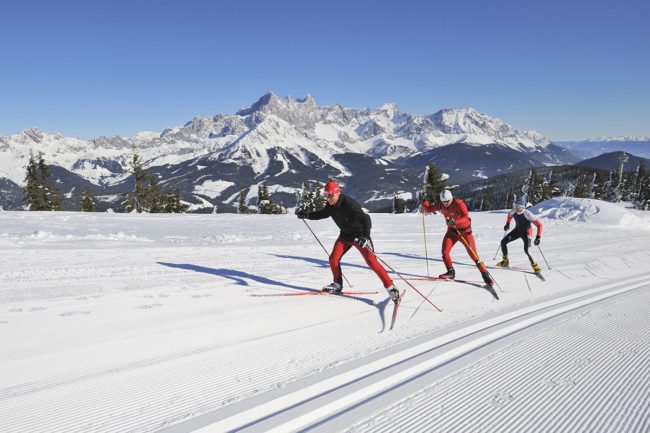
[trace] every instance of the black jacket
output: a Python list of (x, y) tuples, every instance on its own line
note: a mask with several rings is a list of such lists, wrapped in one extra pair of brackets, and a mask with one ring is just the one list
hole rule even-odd
[(370, 238), (371, 222), (370, 216), (363, 211), (358, 203), (349, 197), (341, 194), (336, 204), (332, 205), (327, 203), (324, 209), (309, 214), (307, 219), (316, 220), (331, 217), (341, 230), (340, 236), (345, 240), (352, 241), (356, 238), (362, 237)]

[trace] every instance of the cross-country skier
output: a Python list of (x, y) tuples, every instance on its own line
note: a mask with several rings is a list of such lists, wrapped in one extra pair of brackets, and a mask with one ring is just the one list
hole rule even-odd
[(492, 279), (489, 274), (485, 265), (478, 257), (474, 238), (472, 234), (471, 221), (467, 207), (462, 200), (453, 197), (451, 191), (447, 190), (440, 193), (440, 201), (431, 206), (427, 200), (422, 200), (422, 209), (425, 214), (432, 213), (442, 212), (447, 224), (448, 228), (442, 242), (442, 254), (444, 263), (447, 269), (446, 273), (439, 275), (439, 278), (448, 279), (455, 279), (455, 272), (450, 255), (450, 251), (455, 244), (461, 239), (460, 235), (462, 235), (467, 243), (463, 242), (468, 254), (476, 264), (482, 276), (485, 283), (490, 286), (494, 284)]
[(509, 262), (507, 244), (517, 239), (521, 238), (524, 244), (524, 251), (528, 257), (534, 272), (541, 273), (541, 270), (532, 257), (529, 252), (529, 248), (532, 238), (532, 228), (531, 223), (536, 226), (537, 232), (533, 245), (539, 245), (541, 238), (543, 226), (541, 222), (533, 213), (526, 209), (526, 200), (520, 197), (515, 204), (515, 208), (508, 213), (507, 222), (504, 227), (504, 231), (509, 230), (511, 221), (514, 219), (516, 223), (515, 228), (504, 237), (501, 242), (501, 247), (503, 255), (502, 261), (496, 264), (499, 266), (505, 267), (509, 266)]
[(324, 188), (324, 194), (328, 204), (321, 210), (309, 213), (302, 211), (297, 211), (297, 216), (302, 219), (317, 220), (331, 217), (340, 229), (340, 233), (329, 257), (329, 262), (333, 277), (333, 282), (323, 288), (324, 291), (337, 292), (342, 291), (342, 273), (340, 263), (342, 257), (353, 245), (360, 252), (367, 264), (379, 277), (392, 300), (397, 303), (400, 295), (392, 280), (377, 259), (373, 252), (374, 248), (370, 237), (371, 223), (371, 217), (363, 211), (358, 203), (349, 197), (341, 193), (339, 185), (334, 181), (329, 181)]

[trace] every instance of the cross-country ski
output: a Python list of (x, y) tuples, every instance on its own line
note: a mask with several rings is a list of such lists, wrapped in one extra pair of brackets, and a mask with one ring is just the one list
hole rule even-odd
[(405, 288), (400, 294), (398, 299), (393, 301), (394, 302), (390, 325), (389, 330), (393, 330), (396, 320), (399, 307), (406, 293), (406, 289)]

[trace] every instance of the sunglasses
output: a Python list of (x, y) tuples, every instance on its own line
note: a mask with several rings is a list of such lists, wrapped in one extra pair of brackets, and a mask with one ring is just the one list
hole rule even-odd
[(337, 194), (326, 194), (328, 193), (324, 194), (325, 198), (328, 199), (332, 198)]

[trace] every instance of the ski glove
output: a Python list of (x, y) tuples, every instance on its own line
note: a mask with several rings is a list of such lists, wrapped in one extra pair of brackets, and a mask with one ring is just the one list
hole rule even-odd
[(449, 225), (454, 226), (456, 225), (456, 221), (452, 218), (449, 218), (448, 217), (447, 222)]
[(540, 236), (536, 236), (535, 240), (534, 241), (534, 245), (536, 245), (536, 246), (540, 244), (541, 238)]
[(304, 219), (308, 218), (309, 213), (303, 210), (297, 210), (296, 212), (296, 216), (300, 219)]
[(360, 237), (356, 239), (355, 240), (355, 241), (360, 248), (364, 248), (367, 246), (372, 252), (373, 250), (372, 245), (369, 238), (364, 237)]
[(504, 231), (508, 231), (510, 227), (510, 223), (506, 223), (504, 226)]

